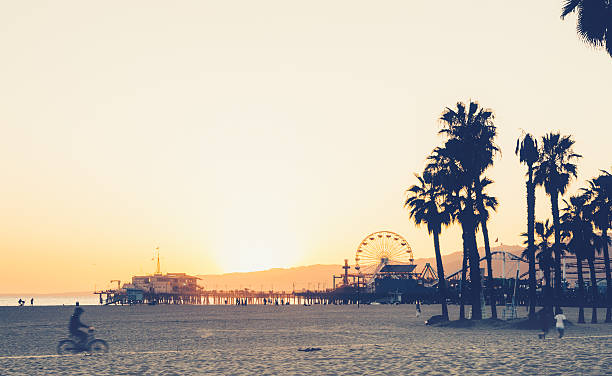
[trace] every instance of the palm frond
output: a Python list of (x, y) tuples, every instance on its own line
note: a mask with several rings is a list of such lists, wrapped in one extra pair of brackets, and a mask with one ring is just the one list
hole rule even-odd
[(563, 6), (561, 15), (561, 19), (563, 19), (569, 14), (575, 11), (578, 6), (581, 2), (583, 0), (566, 0), (564, 6)]

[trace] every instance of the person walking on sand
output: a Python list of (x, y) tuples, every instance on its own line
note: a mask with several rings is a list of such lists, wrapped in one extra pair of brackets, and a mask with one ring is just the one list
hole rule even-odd
[(31, 298), (31, 302), (30, 300), (32, 306), (33, 306), (34, 300), (34, 298)]
[(548, 332), (550, 326), (551, 320), (551, 318), (546, 308), (544, 308), (539, 312), (540, 316), (540, 321), (541, 333), (537, 336), (541, 339), (545, 339), (546, 335)]
[(416, 304), (416, 316), (418, 319), (421, 315), (421, 308), (420, 303), (417, 299)]
[(567, 318), (566, 317), (563, 313), (562, 309), (559, 308), (556, 315), (555, 314), (554, 319), (556, 319), (556, 328), (559, 333), (559, 338), (562, 338), (564, 334), (564, 322)]

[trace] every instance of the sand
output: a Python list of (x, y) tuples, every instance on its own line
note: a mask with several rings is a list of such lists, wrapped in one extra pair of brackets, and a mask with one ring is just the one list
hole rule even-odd
[[(425, 327), (422, 320), (439, 312), (439, 306), (423, 306), (423, 315), (417, 319), (413, 305), (387, 306), (319, 306), (174, 306), (160, 305), (156, 306), (118, 306), (104, 307), (86, 306), (82, 321), (97, 328), (96, 336), (109, 341), (110, 353), (101, 355), (54, 355), (57, 342), (66, 336), (68, 319), (72, 311), (72, 307), (0, 307), (0, 375), (191, 375), (204, 374), (245, 375), (367, 375), (414, 374), (441, 375), (512, 375), (519, 374), (558, 375), (612, 375), (612, 324), (582, 324), (568, 327), (565, 338), (559, 339), (551, 332), (548, 340), (538, 340), (536, 331), (494, 328), (487, 324), (469, 328)], [(576, 321), (577, 311), (568, 307), (566, 314), (571, 321)], [(302, 352), (297, 349), (316, 346), (320, 351)], [(452, 318), (457, 316), (457, 307), (451, 307)]]

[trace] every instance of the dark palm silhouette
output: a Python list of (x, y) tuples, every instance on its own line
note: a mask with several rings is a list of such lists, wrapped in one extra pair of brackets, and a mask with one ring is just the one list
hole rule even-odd
[(432, 173), (425, 171), (422, 177), (417, 175), (416, 176), (420, 184), (411, 186), (408, 190), (408, 197), (404, 205), (410, 209), (410, 216), (416, 225), (426, 224), (428, 232), (433, 235), (434, 247), (437, 268), (439, 297), (442, 303), (442, 315), (445, 320), (449, 320), (446, 300), (447, 296), (446, 289), (446, 283), (440, 248), (439, 237), (441, 232), (442, 226), (447, 226), (450, 222), (450, 213), (445, 209), (446, 194), (442, 186), (437, 183)]
[(562, 136), (558, 133), (550, 133), (542, 137), (540, 153), (537, 165), (534, 172), (534, 181), (536, 185), (543, 185), (550, 198), (555, 238), (555, 242), (553, 247), (555, 256), (554, 269), (554, 286), (556, 298), (555, 303), (556, 307), (559, 308), (561, 295), (561, 241), (560, 236), (559, 201), (559, 196), (564, 194), (569, 184), (571, 177), (577, 177), (577, 166), (571, 162), (581, 156), (574, 153), (573, 148), (574, 141), (568, 136)]
[(585, 193), (589, 198), (589, 207), (588, 212), (592, 213), (592, 219), (595, 226), (601, 233), (600, 244), (604, 259), (607, 289), (606, 290), (606, 315), (605, 322), (612, 322), (612, 281), (610, 267), (610, 260), (608, 248), (610, 241), (607, 232), (612, 221), (612, 174), (603, 170), (601, 175), (589, 181), (589, 188), (585, 189)]
[(487, 186), (493, 183), (493, 181), (487, 178), (483, 178), (480, 182), (478, 197), (483, 204), (478, 210), (479, 214), (478, 219), (479, 220), (478, 224), (482, 230), (485, 247), (485, 254), (487, 258), (487, 286), (488, 290), (487, 292), (490, 299), (492, 318), (497, 318), (496, 303), (496, 299), (493, 287), (492, 278), (493, 275), (492, 268), (491, 256), (490, 246), (488, 246), (489, 242), (489, 237), (487, 225), (486, 225), (489, 218), (489, 210), (496, 211), (498, 206), (498, 202), (496, 198), (485, 193), (484, 190)]
[(544, 303), (544, 308), (552, 315), (552, 287), (551, 270), (554, 266), (553, 251), (551, 246), (550, 239), (553, 235), (554, 231), (553, 227), (549, 225), (549, 221), (547, 220), (544, 222), (535, 222), (535, 231), (538, 237), (538, 242), (535, 246), (537, 251), (536, 258), (538, 260), (538, 264), (543, 274), (545, 284), (542, 286)]
[[(482, 318), (482, 313), (480, 304), (481, 284), (481, 278), (479, 264), (479, 258), (476, 239), (476, 230), (479, 223), (483, 232), (486, 257), (489, 271), (491, 262), (490, 247), (486, 225), (487, 217), (481, 176), (488, 167), (492, 166), (494, 157), (499, 150), (494, 141), (496, 134), (496, 128), (493, 122), (493, 114), (491, 110), (482, 108), (475, 102), (471, 101), (468, 106), (461, 102), (457, 103), (456, 109), (446, 108), (441, 117), (442, 129), (438, 132), (447, 137), (444, 146), (436, 149), (433, 153), (445, 158), (447, 163), (455, 166), (457, 173), (449, 179), (451, 191), (456, 193), (449, 197), (462, 198), (455, 207), (458, 219), (462, 227), (464, 245), (470, 266), (470, 286), (472, 310), (472, 318), (478, 320)], [(491, 304), (492, 316), (497, 317), (494, 297), (491, 295)], [(492, 274), (488, 275), (488, 285), (492, 287)]]
[[(591, 260), (594, 254), (593, 249), (593, 237), (592, 224), (585, 214), (586, 204), (586, 196), (572, 196), (569, 201), (564, 200), (565, 206), (561, 220), (561, 229), (562, 237), (566, 240), (565, 244), (568, 251), (575, 255), (577, 264), (578, 278), (578, 283), (579, 323), (585, 323), (584, 316), (585, 292), (582, 264), (584, 260)], [(596, 310), (594, 307), (592, 319), (596, 321)], [(596, 306), (597, 298), (592, 303)], [(591, 262), (588, 263), (590, 269)], [(595, 272), (593, 268), (592, 274)]]
[(533, 178), (534, 167), (539, 157), (539, 153), (536, 139), (531, 134), (527, 133), (517, 140), (515, 152), (519, 157), (521, 163), (525, 163), (528, 167), (526, 187), (527, 195), (527, 248), (526, 257), (529, 262), (529, 319), (535, 319), (536, 292), (535, 253), (534, 237), (535, 225), (535, 186)]
[(612, 58), (612, 3), (608, 0), (565, 0), (561, 15), (562, 20), (571, 13), (577, 13), (577, 31), (583, 41), (592, 46), (597, 47), (603, 47)]
[(461, 282), (459, 291), (460, 295), (460, 303), (459, 320), (465, 320), (465, 299), (467, 287), (466, 279), (467, 265), (469, 259), (470, 247), (468, 243), (469, 236), (465, 233), (466, 229), (464, 223), (461, 219), (465, 216), (465, 212), (467, 204), (467, 182), (464, 180), (466, 176), (461, 167), (451, 156), (447, 155), (448, 150), (437, 147), (428, 158), (429, 162), (425, 169), (436, 179), (436, 184), (442, 187), (446, 194), (445, 205), (445, 211), (449, 213), (452, 222), (459, 222), (462, 226), (463, 234), (462, 238), (463, 256), (461, 274)]

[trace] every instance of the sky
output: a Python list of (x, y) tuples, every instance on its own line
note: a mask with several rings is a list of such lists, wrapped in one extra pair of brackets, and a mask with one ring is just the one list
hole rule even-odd
[[(513, 152), (522, 129), (540, 137), (551, 130), (573, 135), (576, 152), (580, 153), (579, 176), (568, 192), (575, 192), (602, 169), (610, 169), (612, 60), (605, 52), (584, 45), (575, 33), (575, 15), (560, 20), (561, 1), (326, 1), (263, 1), (107, 1), (103, 3), (76, 1), (1, 2), (0, 7), (0, 174), (0, 293), (86, 291), (110, 286), (110, 279), (130, 280), (131, 275), (154, 272), (154, 247), (160, 248), (162, 271), (207, 274), (352, 261), (362, 237), (379, 230), (393, 231), (408, 239), (416, 258), (433, 256), (433, 243), (425, 228), (414, 227), (404, 206), (406, 189), (416, 182), (413, 174), (422, 171), (427, 155), (444, 140), (438, 136), (440, 113), (460, 101), (475, 100), (494, 111), (501, 155), (486, 175), (495, 181), (490, 190), (501, 202), (488, 227), (492, 239), (504, 244), (519, 244), (526, 227), (524, 168)], [(461, 250), (461, 230), (455, 225), (441, 234), (442, 254)], [(536, 215), (539, 221), (550, 217), (550, 203), (541, 188), (537, 193)]]

